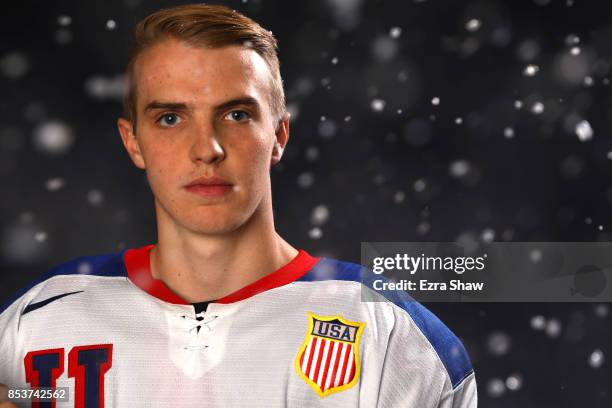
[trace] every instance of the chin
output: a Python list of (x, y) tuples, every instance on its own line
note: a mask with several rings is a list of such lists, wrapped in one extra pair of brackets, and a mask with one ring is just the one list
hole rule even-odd
[(225, 235), (233, 232), (239, 228), (239, 226), (232, 225), (227, 223), (217, 223), (210, 225), (212, 224), (203, 225), (201, 224), (193, 226), (192, 230), (200, 234), (209, 235)]
[(247, 217), (240, 217), (234, 214), (230, 215), (224, 214), (210, 214), (203, 217), (202, 216), (198, 217), (196, 216), (189, 220), (185, 220), (181, 223), (188, 229), (201, 234), (214, 235), (221, 235), (231, 233), (237, 230), (246, 223)]
[(228, 234), (237, 231), (252, 220), (257, 207), (253, 208), (249, 205), (243, 205), (246, 203), (226, 202), (212, 205), (186, 206), (165, 207), (158, 201), (159, 206), (158, 210), (168, 210), (164, 211), (173, 223), (180, 225), (184, 228), (195, 233), (213, 235), (219, 235)]

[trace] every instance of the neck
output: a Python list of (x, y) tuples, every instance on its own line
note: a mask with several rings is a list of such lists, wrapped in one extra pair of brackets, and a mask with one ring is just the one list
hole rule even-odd
[(190, 231), (164, 219), (168, 214), (156, 207), (158, 222), (158, 242), (151, 250), (150, 261), (152, 277), (163, 281), (171, 290), (187, 302), (193, 303), (219, 299), (238, 290), (287, 264), (297, 255), (298, 251), (290, 245), (276, 233), (271, 212), (257, 210), (249, 221), (236, 230), (226, 234), (207, 235)]

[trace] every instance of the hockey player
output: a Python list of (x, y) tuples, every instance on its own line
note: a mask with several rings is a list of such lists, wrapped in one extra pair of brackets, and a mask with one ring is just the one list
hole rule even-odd
[(128, 65), (129, 91), (125, 100), (125, 115), (117, 122), (123, 145), (136, 167), (145, 171), (154, 199), (158, 234), (156, 243), (111, 254), (79, 258), (54, 268), (0, 310), (0, 381), (11, 390), (42, 387), (67, 390), (66, 399), (46, 400), (37, 406), (78, 407), (408, 407), (476, 407), (475, 376), (463, 345), (434, 315), (417, 303), (400, 295), (385, 297), (367, 286), (368, 272), (359, 265), (313, 256), (288, 244), (275, 230), (272, 210), (270, 168), (280, 161), (289, 139), (289, 124), (273, 34), (245, 16), (222, 6), (196, 4), (162, 10), (145, 18), (136, 28), (136, 46)]

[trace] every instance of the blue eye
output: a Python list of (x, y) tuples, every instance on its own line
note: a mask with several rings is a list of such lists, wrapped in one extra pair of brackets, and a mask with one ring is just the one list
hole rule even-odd
[(175, 126), (183, 120), (176, 114), (172, 113), (166, 113), (161, 116), (157, 121), (162, 127), (173, 127)]
[(239, 122), (243, 122), (249, 119), (249, 115), (247, 112), (239, 110), (235, 110), (230, 112), (223, 118), (232, 121)]

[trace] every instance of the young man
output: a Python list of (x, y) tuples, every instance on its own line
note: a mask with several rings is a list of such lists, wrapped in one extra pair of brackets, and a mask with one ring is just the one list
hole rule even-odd
[[(312, 256), (293, 247), (276, 233), (272, 214), (270, 167), (279, 162), (289, 138), (289, 116), (286, 112), (274, 37), (255, 22), (226, 7), (200, 4), (159, 11), (143, 20), (136, 28), (136, 47), (128, 66), (130, 89), (125, 102), (125, 118), (118, 120), (119, 133), (129, 156), (137, 167), (145, 171), (155, 199), (158, 243), (113, 254), (80, 258), (55, 268), (0, 312), (0, 381), (10, 387), (67, 387), (70, 402), (57, 401), (56, 407), (248, 407), (476, 407), (475, 377), (463, 345), (438, 319), (420, 305), (399, 296), (388, 301), (361, 284), (365, 271), (358, 265)], [(362, 302), (362, 292), (367, 292), (378, 301)]]

